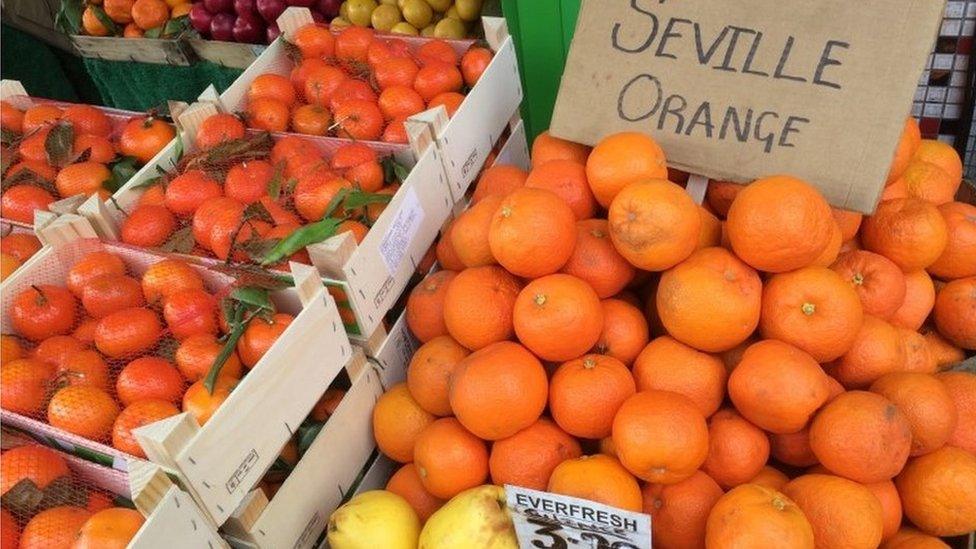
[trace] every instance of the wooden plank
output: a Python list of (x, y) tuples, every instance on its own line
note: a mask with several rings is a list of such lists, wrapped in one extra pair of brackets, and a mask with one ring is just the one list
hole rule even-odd
[(175, 486), (171, 486), (155, 507), (152, 513), (128, 545), (128, 549), (169, 549), (186, 547), (214, 549), (231, 547), (221, 537), (188, 495)]
[(420, 345), (419, 341), (411, 334), (406, 321), (406, 314), (402, 313), (390, 329), (387, 337), (374, 353), (368, 355), (376, 361), (376, 367), (382, 386), (387, 389), (398, 383), (405, 381), (408, 367), (412, 357)]
[(199, 59), (211, 62), (224, 67), (244, 69), (250, 65), (267, 46), (260, 44), (252, 44), (192, 38), (187, 41)]
[(180, 39), (123, 38), (117, 37), (98, 37), (78, 35), (72, 35), (71, 40), (81, 56), (91, 58), (114, 61), (124, 61), (183, 66), (189, 66), (194, 59), (193, 51)]

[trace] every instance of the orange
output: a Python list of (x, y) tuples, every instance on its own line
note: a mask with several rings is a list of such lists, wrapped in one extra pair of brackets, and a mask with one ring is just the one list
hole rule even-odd
[[(271, 73), (258, 75), (248, 87), (247, 96), (248, 101), (265, 98), (277, 100), (289, 107), (293, 106), (296, 102), (296, 93), (295, 88), (287, 77)], [(296, 39), (297, 39), (303, 29), (296, 33)]]
[(662, 274), (658, 287), (656, 301), (658, 314), (663, 325), (674, 338), (703, 351), (718, 352), (733, 348), (755, 331), (760, 319), (762, 285), (757, 273), (727, 250), (720, 248), (707, 248), (695, 252), (688, 259)]
[(929, 139), (922, 139), (919, 143), (912, 159), (914, 161), (928, 162), (937, 166), (948, 174), (957, 187), (961, 181), (963, 171), (961, 158), (955, 149), (947, 143), (941, 141)]
[(98, 350), (110, 358), (123, 358), (145, 352), (154, 346), (162, 335), (162, 327), (155, 312), (145, 308), (138, 307), (120, 310), (99, 320), (95, 332), (95, 345)]
[(48, 104), (41, 104), (28, 108), (24, 113), (22, 123), (22, 128), (24, 133), (32, 132), (50, 124), (60, 119), (63, 114), (63, 110), (56, 106)]
[(0, 217), (28, 224), (33, 224), (34, 210), (46, 210), (49, 204), (55, 201), (55, 197), (42, 188), (29, 185), (15, 185), (4, 191), (0, 200)]
[(963, 371), (950, 371), (937, 374), (936, 378), (943, 382), (950, 396), (955, 403), (958, 414), (958, 421), (947, 442), (951, 446), (961, 448), (976, 455), (976, 374)]
[(933, 328), (923, 327), (922, 332), (928, 345), (929, 351), (936, 363), (939, 369), (945, 369), (954, 365), (964, 360), (966, 356), (964, 351), (950, 342), (937, 331)]
[(569, 205), (578, 220), (588, 219), (594, 216), (596, 208), (596, 203), (587, 181), (585, 166), (581, 163), (571, 160), (554, 160), (541, 164), (535, 164), (525, 181), (525, 187), (546, 189), (552, 191)]
[(467, 267), (475, 267), (489, 265), (497, 263), (492, 253), (489, 243), (489, 231), (494, 214), (503, 200), (502, 195), (494, 194), (486, 197), (462, 213), (457, 217), (452, 225), (451, 239), (457, 258)]
[(463, 84), (463, 76), (457, 67), (442, 62), (432, 61), (424, 64), (417, 72), (413, 83), (413, 87), (425, 101), (429, 101), (441, 93), (460, 91)]
[(68, 385), (84, 385), (96, 388), (107, 392), (110, 387), (110, 379), (109, 366), (98, 352), (86, 349), (73, 352), (58, 367), (58, 381)]
[(909, 116), (906, 120), (901, 134), (890, 166), (886, 184), (890, 185), (903, 174), (919, 147), (921, 140), (920, 128), (915, 119)]
[(390, 458), (402, 463), (413, 462), (414, 445), (420, 432), (434, 421), (435, 417), (420, 407), (412, 397), (405, 383), (399, 383), (383, 394), (377, 402), (372, 413), (373, 434), (381, 451)]
[(281, 101), (271, 98), (256, 98), (249, 101), (246, 113), (246, 119), (249, 127), (274, 132), (282, 132), (287, 130), (291, 116), (288, 105)]
[(882, 540), (887, 540), (893, 537), (897, 532), (902, 522), (903, 515), (901, 503), (898, 492), (893, 482), (889, 480), (880, 482), (867, 484), (863, 485), (877, 498), (881, 506), (883, 521)]
[(774, 176), (757, 180), (738, 193), (728, 212), (726, 228), (733, 250), (744, 261), (758, 270), (776, 273), (794, 270), (812, 264), (830, 243), (834, 222), (830, 207), (816, 188), (801, 180), (788, 176)]
[(801, 509), (790, 499), (780, 492), (754, 484), (745, 484), (734, 489), (722, 496), (713, 506), (706, 524), (705, 546), (711, 549), (729, 549), (741, 547), (788, 547), (796, 549), (813, 549), (815, 545), (813, 528)]
[(976, 276), (951, 281), (938, 291), (934, 307), (934, 317), (936, 326), (941, 334), (953, 344), (964, 349), (976, 350)]
[(168, 209), (160, 205), (141, 205), (134, 208), (122, 222), (120, 230), (120, 237), (122, 242), (136, 246), (150, 248), (159, 246), (166, 242), (171, 235), (177, 228), (176, 219)]
[(623, 402), (636, 393), (635, 382), (626, 366), (614, 357), (589, 354), (562, 364), (552, 376), (549, 389), (549, 407), (553, 418), (559, 426), (568, 433), (579, 438), (596, 439), (611, 436), (614, 417)]
[(468, 431), (455, 418), (442, 418), (433, 422), (418, 434), (414, 448), (414, 462), (425, 488), (435, 497), (448, 499), (469, 488), (481, 485), (488, 477), (488, 453), (484, 442)]
[(506, 196), (512, 192), (524, 186), (529, 173), (515, 166), (503, 165), (496, 165), (487, 168), (482, 172), (476, 184), (471, 200), (472, 206), (488, 196), (493, 195)]
[(381, 92), (378, 99), (378, 105), (386, 120), (391, 120), (400, 117), (408, 117), (425, 110), (425, 104), (423, 99), (416, 91), (409, 87), (396, 85), (388, 87)]
[(124, 406), (128, 406), (139, 400), (152, 399), (158, 399), (173, 403), (178, 403), (182, 397), (185, 381), (179, 371), (168, 361), (159, 357), (149, 356), (143, 356), (128, 363), (119, 373), (115, 383), (116, 393), (120, 401)]
[[(75, 352), (83, 349), (84, 345), (72, 336), (63, 335), (61, 336), (53, 336), (40, 342), (33, 352), (33, 358), (41, 361), (53, 366), (57, 367), (64, 363), (69, 356)], [(15, 351), (13, 357), (4, 357), (5, 360), (15, 360), (22, 357)], [(7, 350), (6, 346), (3, 350), (5, 355)], [(11, 340), (16, 344), (16, 340)]]
[(19, 547), (25, 549), (36, 549), (62, 547), (72, 547), (72, 543), (82, 527), (93, 513), (81, 507), (62, 505), (43, 510), (34, 516), (27, 522), (21, 534)]
[(209, 117), (202, 122), (195, 137), (195, 142), (198, 148), (202, 150), (207, 150), (229, 141), (243, 138), (246, 132), (246, 128), (239, 118), (231, 114), (225, 113), (220, 113)]
[(9, 312), (11, 324), (17, 334), (35, 341), (39, 341), (54, 335), (63, 335), (69, 333), (77, 320), (77, 302), (69, 291), (59, 286), (49, 285), (33, 285), (14, 296)]
[(12, 448), (3, 452), (0, 462), (0, 494), (4, 495), (20, 482), (26, 480), (40, 490), (44, 490), (58, 480), (72, 475), (64, 458), (52, 449), (32, 444)]
[(944, 446), (956, 427), (958, 416), (955, 402), (943, 383), (933, 376), (928, 374), (909, 372), (894, 372), (881, 377), (871, 385), (870, 390), (886, 398), (897, 406), (910, 425), (912, 433), (912, 443), (911, 456), (924, 455)]
[(642, 495), (637, 481), (632, 474), (625, 469), (617, 459), (603, 454), (595, 454), (567, 460), (555, 467), (549, 480), (546, 491), (589, 500), (631, 511), (640, 512), (642, 508)]
[(210, 419), (224, 401), (229, 397), (231, 392), (236, 386), (239, 380), (226, 375), (222, 375), (217, 378), (211, 393), (204, 385), (203, 380), (193, 383), (186, 391), (183, 396), (181, 406), (182, 411), (190, 414), (201, 427)]
[(145, 459), (145, 454), (133, 433), (134, 430), (157, 421), (179, 414), (179, 409), (172, 403), (164, 400), (154, 399), (137, 400), (129, 405), (117, 416), (112, 429), (112, 446), (121, 451)]
[(830, 268), (841, 275), (857, 292), (861, 302), (863, 313), (888, 320), (904, 302), (906, 291), (905, 276), (897, 265), (882, 255), (862, 250), (854, 250), (841, 255)]
[(906, 518), (926, 533), (939, 536), (963, 535), (976, 529), (976, 456), (963, 450), (948, 446), (934, 452), (911, 460), (895, 480), (902, 502)]
[(180, 341), (194, 334), (205, 333), (216, 334), (218, 330), (217, 321), (217, 300), (205, 290), (197, 289), (186, 289), (168, 295), (163, 303), (163, 315), (171, 335)]
[(593, 347), (600, 338), (604, 323), (602, 306), (596, 293), (584, 281), (565, 274), (553, 274), (532, 281), (521, 290), (514, 304), (513, 315), (514, 330), (520, 341), (537, 356), (547, 361), (565, 361), (581, 356)]
[(666, 391), (650, 390), (637, 393), (623, 403), (614, 419), (612, 433), (615, 450), (622, 464), (632, 473), (643, 480), (654, 483), (672, 484), (688, 478), (703, 464), (708, 453), (708, 430), (704, 416), (690, 399), (682, 395)]
[(449, 334), (464, 347), (473, 350), (482, 348), (492, 343), (509, 339), (514, 335), (513, 311), (521, 286), (516, 278), (497, 265), (467, 269), (461, 272), (453, 279), (447, 289), (444, 299), (444, 321)]
[(692, 547), (704, 547), (705, 539), (705, 527), (709, 512), (724, 493), (717, 483), (702, 471), (697, 471), (689, 478), (677, 483), (668, 485), (658, 484), (647, 484), (642, 488), (643, 504), (643, 512), (651, 515), (654, 546), (663, 549), (682, 549)]
[(777, 340), (763, 340), (748, 347), (741, 360), (729, 376), (728, 387), (729, 396), (736, 408), (745, 418), (766, 431), (785, 434), (801, 430), (813, 414), (828, 398), (828, 386), (827, 377), (813, 358), (798, 348)]
[(424, 487), (416, 467), (413, 463), (407, 463), (400, 467), (390, 478), (385, 486), (385, 490), (403, 497), (414, 510), (422, 524), (447, 501), (432, 495)]
[(249, 323), (237, 345), (236, 350), (241, 361), (247, 368), (253, 368), (271, 348), (277, 340), (283, 334), (294, 319), (293, 316), (283, 313), (276, 313), (270, 320), (259, 317), (254, 319)]
[(779, 462), (796, 467), (809, 467), (819, 463), (809, 444), (809, 429), (805, 427), (794, 433), (783, 434), (771, 433), (769, 437), (772, 456)]
[(162, 150), (175, 136), (175, 131), (171, 125), (152, 117), (131, 119), (125, 126), (118, 139), (119, 150), (122, 154), (135, 157), (141, 164), (146, 164)]
[(895, 327), (898, 331), (905, 354), (905, 360), (901, 371), (934, 374), (939, 368), (934, 355), (930, 348), (929, 344), (924, 335), (913, 330)]
[(24, 112), (17, 108), (7, 101), (0, 101), (0, 127), (16, 133), (23, 133), (23, 128)]
[(291, 131), (302, 134), (311, 135), (324, 136), (328, 134), (332, 123), (332, 119), (330, 111), (325, 107), (318, 105), (302, 105), (297, 107), (292, 111), (290, 121)]
[(708, 186), (706, 192), (706, 202), (715, 213), (721, 218), (725, 218), (727, 215), (732, 203), (738, 194), (745, 186), (741, 184), (729, 181), (709, 180)]
[(170, 181), (165, 190), (165, 206), (176, 215), (188, 216), (192, 215), (202, 203), (211, 198), (222, 196), (222, 187), (203, 170), (190, 170), (181, 174)]
[(860, 484), (837, 476), (822, 474), (808, 474), (795, 478), (783, 489), (783, 493), (794, 501), (808, 519), (813, 529), (815, 541), (818, 547), (844, 547), (874, 549), (881, 543), (884, 524), (883, 512), (879, 501), (870, 490)]
[(143, 294), (147, 302), (152, 304), (180, 291), (195, 289), (200, 290), (204, 288), (204, 283), (199, 273), (187, 263), (176, 259), (163, 259), (147, 267), (141, 278), (141, 283)]
[(129, 23), (133, 21), (131, 13), (135, 0), (104, 0), (102, 3), (106, 13), (113, 22), (124, 24)]
[(411, 332), (422, 342), (427, 342), (438, 336), (447, 335), (447, 329), (444, 318), (444, 306), (447, 290), (451, 282), (458, 275), (454, 271), (444, 270), (431, 274), (426, 277), (411, 291), (406, 304), (406, 320)]
[(417, 49), (415, 54), (419, 61), (424, 64), (432, 62), (439, 62), (451, 65), (458, 65), (459, 61), (458, 57), (453, 48), (445, 41), (437, 39), (426, 42)]
[(454, 116), (461, 106), (465, 96), (457, 92), (443, 92), (430, 99), (427, 105), (427, 109), (432, 109), (438, 106), (442, 106), (444, 107), (449, 118)]
[(262, 160), (240, 162), (228, 171), (224, 184), (224, 192), (226, 196), (245, 204), (250, 204), (258, 201), (267, 194), (268, 185), (274, 177), (275, 169), (269, 162)]
[[(689, 398), (705, 417), (709, 417), (718, 410), (725, 395), (727, 374), (721, 360), (714, 356), (694, 349), (668, 336), (663, 336), (654, 339), (640, 352), (633, 365), (633, 373), (638, 391), (658, 390), (677, 393)], [(681, 367), (674, 366), (681, 363)]]
[(337, 127), (336, 133), (339, 137), (351, 139), (372, 141), (377, 139), (382, 135), (384, 123), (382, 113), (374, 101), (359, 99), (350, 99), (334, 109), (334, 115)]
[(918, 330), (929, 315), (935, 303), (935, 289), (931, 278), (926, 271), (921, 269), (904, 274), (906, 287), (905, 298), (893, 315), (888, 319), (894, 326), (914, 330)]
[(421, 408), (435, 416), (446, 416), (453, 415), (449, 398), (449, 383), (460, 362), (471, 353), (449, 336), (443, 335), (432, 338), (418, 348), (411, 359), (407, 372), (407, 383), (410, 393)]
[(100, 441), (108, 440), (114, 422), (119, 413), (119, 407), (109, 394), (99, 388), (83, 385), (70, 385), (59, 390), (52, 396), (47, 409), (47, 421), (52, 426), (89, 439)]
[(607, 355), (620, 361), (626, 366), (630, 366), (648, 343), (649, 332), (647, 323), (640, 309), (629, 303), (620, 299), (605, 299), (601, 301), (604, 320), (602, 333), (592, 351), (598, 354)]
[(0, 371), (0, 407), (11, 412), (27, 415), (36, 415), (42, 410), (48, 394), (49, 384), (55, 373), (54, 368), (47, 364), (34, 359), (25, 358), (12, 360), (5, 363)]
[(170, 13), (169, 6), (162, 0), (136, 0), (132, 7), (131, 15), (132, 13), (133, 22), (142, 30), (147, 30), (163, 26), (169, 18)]
[(665, 154), (658, 144), (651, 138), (643, 134), (634, 132), (621, 132), (604, 137), (591, 151), (586, 161), (586, 173), (589, 184), (598, 203), (605, 208), (609, 207), (617, 195), (630, 184), (651, 179), (667, 179), (667, 172)]
[(466, 86), (472, 87), (476, 84), (487, 67), (490, 63), (493, 55), (491, 51), (484, 47), (473, 46), (467, 50), (460, 60), (460, 66)]
[(590, 285), (601, 299), (612, 297), (624, 289), (634, 278), (636, 270), (624, 257), (617, 252), (610, 238), (608, 221), (602, 219), (587, 219), (576, 222), (576, 244), (568, 260), (560, 271), (582, 279)]
[(670, 268), (685, 259), (696, 249), (701, 228), (701, 217), (698, 207), (680, 186), (662, 179), (643, 179), (615, 191), (613, 202), (609, 205), (608, 218), (611, 239), (617, 251), (633, 265), (643, 270), (660, 271)]
[(911, 449), (911, 428), (908, 421), (895, 404), (879, 395), (863, 391), (849, 391), (833, 399), (815, 417), (810, 427), (810, 446), (820, 462), (832, 473), (863, 483), (879, 482), (894, 477), (905, 464)]
[(578, 442), (549, 419), (541, 418), (531, 425), (509, 437), (495, 441), (492, 445), (489, 460), (489, 466), (492, 482), (498, 485), (511, 484), (545, 492), (553, 470), (562, 462), (580, 457), (582, 453)]
[[(381, 90), (394, 86), (401, 86), (413, 88), (415, 80), (419, 72), (419, 68), (416, 63), (411, 58), (397, 57), (393, 57), (382, 61), (373, 66), (373, 76)], [(431, 95), (432, 98), (436, 93)]]
[(92, 134), (80, 134), (75, 137), (73, 145), (73, 154), (80, 156), (87, 152), (88, 156), (88, 160), (100, 164), (106, 164), (112, 161), (116, 156), (115, 146), (107, 138)]
[(709, 450), (705, 461), (701, 469), (724, 488), (731, 488), (748, 482), (760, 472), (769, 458), (770, 444), (764, 432), (731, 409), (721, 409), (708, 419), (709, 434), (708, 438)]
[(768, 466), (764, 466), (760, 472), (747, 483), (750, 484), (756, 484), (774, 490), (781, 491), (784, 486), (789, 482), (789, 477), (774, 467)]
[(85, 134), (91, 134), (103, 137), (109, 137), (113, 129), (111, 119), (103, 112), (97, 108), (87, 105), (72, 105), (64, 110), (61, 119), (70, 122), (76, 135)]
[(335, 38), (328, 28), (329, 27), (314, 24), (310, 24), (302, 27), (297, 30), (292, 38), (292, 42), (300, 51), (302, 59), (331, 57), (334, 53), (335, 49)]
[(937, 537), (928, 535), (909, 527), (903, 527), (897, 531), (897, 533), (879, 547), (882, 549), (949, 549), (951, 547)]
[(0, 252), (10, 255), (22, 262), (24, 262), (40, 250), (42, 246), (38, 238), (31, 233), (27, 232), (22, 232), (18, 233), (12, 233), (0, 238)]
[(866, 218), (862, 226), (861, 241), (865, 248), (885, 256), (907, 272), (926, 268), (935, 262), (942, 254), (948, 244), (948, 232), (945, 220), (935, 205), (916, 198), (902, 198), (882, 202), (872, 216)]
[(27, 357), (27, 353), (23, 348), (18, 338), (12, 335), (2, 334), (0, 337), (0, 364), (4, 364)]
[(59, 193), (63, 198), (79, 194), (92, 195), (92, 194), (107, 195), (108, 191), (102, 185), (112, 177), (111, 173), (105, 165), (91, 161), (72, 164), (61, 169), (54, 181)]
[(569, 206), (556, 195), (548, 190), (523, 187), (512, 192), (505, 197), (493, 217), (489, 231), (489, 243), (491, 251), (497, 261), (511, 273), (528, 278), (536, 278), (556, 272), (566, 263), (572, 254), (576, 239), (575, 218)]
[(548, 130), (539, 134), (532, 143), (531, 156), (533, 166), (540, 166), (552, 160), (569, 160), (586, 165), (591, 147), (552, 136)]
[(17, 522), (7, 509), (0, 508), (0, 544), (6, 547), (19, 547), (20, 541), (20, 527)]
[(897, 181), (892, 185), (901, 185), (905, 188), (907, 196), (925, 200), (938, 206), (952, 201), (959, 186), (959, 179), (953, 180), (952, 176), (936, 165), (925, 161), (913, 160)]
[(948, 202), (939, 206), (939, 210), (945, 220), (948, 232), (948, 239), (946, 248), (936, 261), (928, 267), (928, 271), (937, 277), (944, 279), (952, 279), (976, 276), (976, 206), (960, 202)]
[(135, 536), (144, 522), (142, 515), (136, 510), (125, 508), (113, 507), (98, 512), (93, 515), (85, 522), (73, 544), (71, 549), (124, 549)]
[(723, 223), (702, 205), (698, 207), (701, 220), (701, 228), (697, 245), (695, 250), (710, 247), (721, 246), (722, 227)]
[(465, 267), (457, 257), (453, 245), (451, 234), (453, 227), (453, 222), (448, 222), (445, 226), (436, 245), (435, 250), (436, 260), (443, 269), (454, 271), (463, 271)]
[(118, 310), (131, 307), (139, 307), (145, 305), (142, 289), (139, 281), (131, 277), (123, 275), (103, 275), (89, 281), (82, 294), (82, 304), (88, 314), (92, 317), (98, 319)]
[(902, 344), (898, 330), (883, 320), (873, 316), (865, 315), (862, 325), (851, 348), (828, 368), (829, 373), (848, 389), (865, 388), (883, 375), (902, 369), (906, 362), (905, 348)]
[(365, 62), (368, 49), (371, 43), (375, 41), (374, 30), (370, 28), (356, 27), (348, 27), (343, 29), (335, 38), (335, 54), (340, 60), (348, 62), (355, 61)]
[(449, 383), (449, 395), (450, 405), (456, 417), (467, 430), (483, 440), (497, 440), (511, 436), (535, 422), (545, 408), (548, 392), (546, 373), (541, 363), (522, 346), (512, 342), (503, 341), (492, 344), (469, 355), (456, 366)]
[(760, 320), (760, 329), (764, 337), (778, 339), (796, 346), (808, 353), (818, 362), (825, 362), (836, 359), (849, 350), (854, 343), (864, 315), (858, 294), (840, 275), (824, 267), (807, 267), (793, 272), (774, 275), (767, 280), (763, 290)]
[(842, 240), (846, 242), (854, 238), (857, 234), (863, 220), (863, 213), (831, 207), (831, 211), (834, 218), (841, 230)]

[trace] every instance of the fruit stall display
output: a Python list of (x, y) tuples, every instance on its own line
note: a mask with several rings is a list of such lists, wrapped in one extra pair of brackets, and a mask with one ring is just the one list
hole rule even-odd
[[(976, 376), (961, 362), (976, 349), (976, 205), (954, 201), (961, 184), (961, 164), (956, 151), (940, 142), (920, 139), (914, 119), (907, 121), (883, 199), (872, 216), (831, 208), (812, 185), (788, 176), (767, 177), (746, 186), (713, 180), (701, 205), (669, 177), (664, 152), (647, 136), (626, 133), (607, 136), (593, 150), (543, 134), (534, 142), (531, 169), (501, 165), (485, 170), (474, 189), (470, 207), (444, 231), (436, 252), (441, 268), (411, 290), (405, 318), (420, 343), (403, 382), (388, 389), (373, 410), (373, 431), (382, 453), (401, 465), (382, 492), (362, 493), (332, 516), (331, 547), (443, 547), (464, 544), (516, 547), (513, 529), (489, 539), (480, 524), (506, 520), (504, 513), (484, 514), (486, 500), (504, 502), (504, 495), (484, 483), (509, 484), (579, 497), (651, 515), (655, 547), (761, 546), (771, 531), (794, 547), (946, 546), (936, 538), (966, 535), (976, 528)], [(385, 527), (372, 523), (369, 508)]]
[(35, 221), (35, 212), (47, 210), (59, 200), (94, 195), (106, 198), (123, 186), (141, 167), (152, 162), (156, 155), (174, 139), (175, 131), (171, 125), (153, 115), (85, 105), (31, 98), (17, 81), (3, 81), (1, 97), (3, 144), (3, 188), (0, 197), (0, 215), (4, 220), (30, 227)]
[(195, 509), (186, 493), (171, 485), (146, 513), (138, 510), (130, 498), (128, 478), (126, 474), (38, 444), (22, 434), (5, 428), (0, 481), (4, 495), (4, 505), (0, 512), (0, 543), (5, 547), (105, 547), (111, 545), (133, 549), (158, 547), (160, 543), (172, 543), (184, 546), (222, 543), (218, 535)]

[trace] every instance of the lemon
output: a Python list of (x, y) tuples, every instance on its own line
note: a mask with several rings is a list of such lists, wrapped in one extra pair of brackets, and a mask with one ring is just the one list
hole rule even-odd
[(395, 6), (387, 4), (381, 4), (371, 13), (371, 22), (373, 28), (384, 32), (389, 31), (398, 23), (402, 21), (400, 10)]
[(456, 0), (455, 6), (457, 14), (463, 21), (470, 22), (480, 19), (483, 0)]
[(390, 29), (390, 33), (399, 34), (414, 36), (419, 36), (419, 31), (409, 23), (405, 22), (399, 22)]
[(330, 22), (330, 28), (337, 30), (340, 30), (351, 26), (351, 23), (346, 19), (341, 16), (337, 16), (332, 20)]
[(416, 549), (420, 530), (420, 522), (415, 512), (405, 499), (400, 496), (384, 490), (374, 490), (359, 494), (337, 509), (330, 517), (327, 528), (327, 542), (332, 549)]
[(377, 8), (377, 4), (375, 0), (347, 0), (348, 5), (346, 18), (353, 24), (357, 26), (366, 27), (370, 25), (372, 12)]
[(348, 21), (348, 10), (349, 4), (348, 0), (344, 0), (340, 5), (339, 13), (339, 17), (343, 18), (344, 20)]
[(424, 37), (434, 37), (435, 25), (432, 24), (427, 26), (420, 30), (420, 35)]
[(430, 6), (423, 0), (403, 0), (402, 13), (405, 20), (412, 26), (417, 29), (425, 27), (430, 24), (433, 13)]
[(517, 549), (518, 545), (511, 517), (506, 507), (506, 496), (503, 488), (491, 485), (485, 485), (461, 492), (428, 518), (420, 535), (419, 549), (444, 549), (467, 548), (490, 549)]
[(430, 6), (433, 10), (441, 13), (445, 12), (450, 8), (453, 3), (453, 0), (425, 0)]
[(466, 31), (464, 24), (460, 19), (456, 19), (446, 17), (437, 23), (434, 30), (434, 36), (438, 38), (453, 39), (459, 39), (464, 38)]
[(459, 15), (457, 10), (456, 5), (452, 5), (444, 14), (444, 18), (451, 18), (460, 20), (461, 19)]

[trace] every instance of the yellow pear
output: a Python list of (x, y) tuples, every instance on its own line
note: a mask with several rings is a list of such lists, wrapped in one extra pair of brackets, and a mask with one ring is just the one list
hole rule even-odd
[(327, 540), (331, 549), (416, 549), (420, 529), (420, 522), (413, 508), (400, 496), (384, 490), (374, 490), (365, 492), (354, 497), (335, 511), (330, 518), (327, 527)]
[(491, 485), (485, 485), (469, 489), (457, 495), (429, 517), (420, 535), (418, 549), (519, 549), (511, 517), (507, 508), (505, 492), (502, 487)]

